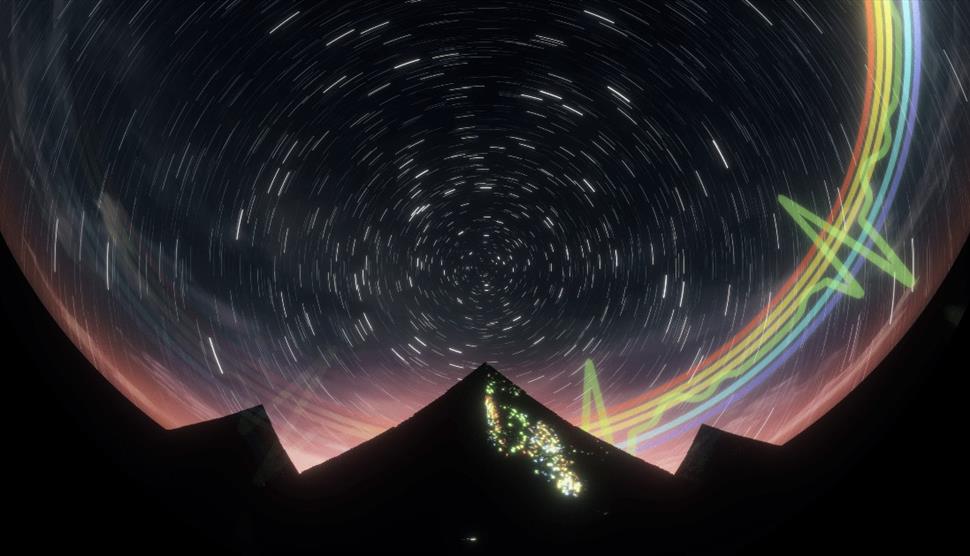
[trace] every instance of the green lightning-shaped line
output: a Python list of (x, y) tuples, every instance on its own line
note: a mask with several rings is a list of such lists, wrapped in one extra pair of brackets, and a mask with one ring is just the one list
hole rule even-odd
[[(915, 276), (868, 220), (860, 215), (857, 221), (864, 233), (862, 237), (871, 239), (878, 253), (869, 248), (859, 238), (849, 237), (847, 229), (836, 227), (788, 197), (779, 194), (778, 201), (800, 229), (811, 239), (820, 252), (836, 271), (836, 278), (822, 278), (800, 296), (800, 309), (796, 314), (796, 320), (804, 315), (808, 298), (824, 289), (833, 289), (855, 299), (862, 299), (865, 291), (838, 254), (838, 248), (844, 245), (864, 258), (905, 286), (911, 288), (915, 285)], [(607, 409), (604, 403), (594, 363), (588, 358), (584, 365), (584, 377), (581, 427), (585, 430), (590, 430), (594, 409), (597, 428), (602, 432), (598, 436), (613, 444), (613, 432)], [(872, 193), (870, 187), (863, 187), (865, 210), (872, 204)], [(836, 239), (832, 246), (828, 245), (820, 232)], [(662, 415), (661, 411), (650, 421), (656, 423)], [(713, 390), (708, 388), (704, 397)]]
[[(875, 201), (869, 180), (876, 164), (887, 155), (892, 145), (899, 145), (892, 140), (892, 127), (887, 123), (902, 101), (902, 66), (904, 57), (901, 44), (896, 41), (889, 98), (877, 121), (871, 122), (872, 128), (883, 136), (876, 151), (866, 155), (860, 163), (854, 183), (862, 196), (862, 207), (855, 211), (855, 222), (862, 230), (855, 238), (843, 207), (841, 215), (841, 226), (835, 226), (783, 194), (778, 196), (778, 202), (807, 237), (811, 240), (821, 256), (835, 270), (835, 276), (824, 276), (828, 266), (819, 268), (813, 263), (810, 276), (794, 301), (794, 312), (790, 311), (769, 339), (760, 341), (758, 351), (744, 362), (717, 374), (703, 389), (694, 392), (670, 390), (659, 393), (660, 399), (654, 399), (656, 408), (648, 422), (632, 426), (629, 450), (635, 450), (635, 433), (656, 426), (667, 409), (681, 403), (698, 403), (709, 398), (725, 380), (745, 374), (765, 355), (777, 351), (771, 349), (786, 337), (804, 318), (816, 318), (818, 308), (808, 312), (809, 299), (825, 290), (836, 291), (854, 299), (861, 299), (866, 293), (839, 252), (844, 245), (854, 254), (847, 257), (850, 261), (859, 255), (911, 290), (916, 281), (912, 270), (904, 264), (868, 218), (872, 215)], [(595, 403), (598, 434), (611, 442), (616, 426), (610, 423), (593, 363), (586, 359), (582, 401), (582, 427), (589, 431)], [(895, 30), (903, 27), (899, 13), (888, 3)], [(623, 429), (630, 428), (620, 424)]]
[(586, 359), (584, 366), (584, 384), (582, 402), (582, 415), (581, 428), (585, 430), (589, 430), (591, 422), (590, 419), (592, 411), (591, 405), (595, 403), (598, 423), (603, 432), (604, 439), (612, 444), (614, 442), (611, 428), (609, 423), (609, 419), (600, 388), (595, 367), (592, 359)]
[[(837, 255), (837, 248), (831, 248), (815, 230), (821, 230), (837, 238), (836, 246), (846, 245), (882, 270), (907, 287), (912, 288), (915, 283), (915, 276), (900, 259), (885, 240), (866, 218), (859, 218), (858, 222), (865, 232), (873, 241), (881, 255), (866, 247), (863, 242), (855, 238), (847, 238), (848, 231), (843, 228), (837, 228), (809, 210), (784, 195), (779, 195), (778, 201), (799, 227), (813, 242), (822, 254), (837, 271), (838, 279), (825, 278), (819, 281), (818, 288), (828, 287), (856, 299), (863, 298), (864, 289), (852, 275), (849, 269)], [(871, 191), (867, 186), (866, 193), (871, 197)]]

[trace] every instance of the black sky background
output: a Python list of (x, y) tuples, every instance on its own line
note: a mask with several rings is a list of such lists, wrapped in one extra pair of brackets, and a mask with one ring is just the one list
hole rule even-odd
[[(792, 5), (738, 2), (667, 11), (646, 30), (621, 3), (603, 2), (630, 25), (615, 28), (582, 6), (554, 1), (545, 10), (498, 0), (468, 8), (455, 2), (396, 5), (361, 1), (343, 10), (308, 2), (290, 19), (291, 7), (268, 1), (244, 12), (176, 3), (105, 4), (25, 4), (0, 14), (0, 29), (11, 23), (2, 69), (11, 134), (31, 138), (25, 174), (0, 156), (4, 238), (32, 247), (60, 295), (91, 330), (97, 347), (131, 356), (127, 369), (175, 387), (166, 403), (198, 419), (264, 401), (283, 436), (323, 430), (318, 419), (294, 425), (285, 419), (339, 399), (353, 404), (379, 389), (372, 416), (389, 422), (408, 414), (485, 359), (520, 383), (535, 381), (537, 397), (559, 412), (576, 409), (578, 389), (562, 358), (602, 357), (604, 392), (611, 403), (690, 366), (692, 355), (745, 323), (789, 272), (808, 243), (790, 220), (775, 221), (777, 194), (787, 194), (822, 214), (832, 205), (822, 194), (841, 175), (863, 90), (863, 18), (855, 3)], [(218, 461), (179, 459), (166, 433), (102, 377), (60, 330), (0, 241), (0, 369), (4, 370), (6, 494), (16, 541), (35, 549), (165, 550), (239, 549), (242, 532), (228, 539), (216, 523), (232, 522), (237, 502), (189, 475)], [(859, 387), (799, 438), (797, 475), (732, 487), (752, 495), (709, 500), (711, 511), (693, 525), (699, 535), (731, 529), (757, 552), (914, 550), (939, 553), (961, 533), (966, 353), (956, 322), (967, 306), (969, 275), (966, 246), (953, 271), (906, 337)], [(944, 1), (926, 5), (924, 85), (912, 158), (888, 234), (920, 262), (915, 274), (935, 280), (966, 221), (967, 148), (964, 9)], [(858, 319), (877, 332), (899, 286), (869, 265), (865, 300), (843, 305), (820, 337), (775, 378), (784, 385), (821, 381), (825, 362), (846, 352)], [(271, 411), (274, 401), (295, 390), (323, 401)], [(629, 535), (639, 550), (664, 533), (646, 524)], [(373, 36), (362, 29), (387, 17), (395, 23)], [(768, 512), (782, 524), (776, 529), (753, 517)], [(210, 523), (187, 509), (214, 508)], [(321, 523), (320, 538), (340, 533)]]
[[(5, 101), (0, 128), (9, 129), (1, 186), (4, 236), (49, 284), (47, 304), (59, 302), (90, 338), (91, 358), (159, 423), (185, 425), (263, 403), (302, 467), (333, 456), (407, 417), (483, 361), (491, 361), (549, 406), (576, 422), (581, 410), (581, 367), (593, 358), (608, 408), (677, 378), (748, 324), (798, 265), (812, 242), (778, 203), (783, 194), (817, 214), (830, 212), (849, 160), (866, 87), (866, 20), (862, 2), (509, 2), (357, 2), (11, 3), (0, 14)], [(968, 19), (957, 3), (921, 3), (922, 83), (910, 162), (883, 234), (926, 286), (934, 285), (964, 232), (967, 198), (965, 68), (960, 55)], [(810, 343), (718, 417), (731, 431), (776, 440), (811, 421), (817, 400), (851, 362), (897, 309), (895, 326), (904, 327), (918, 305), (891, 300), (904, 293), (877, 267), (863, 264), (864, 298), (839, 305)], [(653, 450), (671, 466), (698, 418)]]

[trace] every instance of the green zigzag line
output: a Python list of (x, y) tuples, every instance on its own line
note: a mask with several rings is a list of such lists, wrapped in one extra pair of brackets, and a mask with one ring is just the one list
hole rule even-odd
[[(661, 404), (652, 419), (636, 428), (651, 427), (658, 423), (668, 408), (684, 402), (695, 403), (710, 397), (723, 381), (743, 374), (758, 358), (765, 348), (771, 348), (790, 331), (806, 312), (809, 298), (826, 288), (835, 290), (855, 299), (862, 299), (865, 291), (838, 254), (839, 247), (845, 245), (905, 286), (912, 288), (915, 284), (915, 277), (865, 215), (869, 214), (873, 201), (872, 189), (868, 181), (862, 188), (863, 204), (856, 221), (862, 229), (861, 239), (850, 238), (847, 227), (838, 228), (788, 197), (779, 194), (778, 201), (800, 229), (809, 237), (829, 263), (836, 269), (837, 278), (822, 278), (799, 297), (799, 304), (794, 315), (773, 336), (777, 339), (761, 345), (755, 355), (747, 363), (721, 375), (719, 379), (693, 395), (685, 393)], [(588, 430), (594, 403), (600, 427), (608, 441), (613, 442), (612, 428), (602, 395), (593, 361), (587, 358), (584, 367), (584, 384), (582, 410), (582, 427)], [(889, 126), (884, 126), (884, 138), (879, 150), (860, 165), (865, 173), (889, 152), (892, 134)], [(900, 97), (900, 79), (893, 81), (889, 106), (881, 118), (888, 119), (898, 108)], [(816, 230), (820, 230), (837, 238), (834, 246), (830, 248)], [(878, 253), (867, 247), (864, 242), (867, 237), (872, 239)], [(900, 64), (897, 54), (894, 65)], [(894, 75), (899, 75), (898, 68), (894, 68)], [(899, 18), (894, 10), (893, 18)]]

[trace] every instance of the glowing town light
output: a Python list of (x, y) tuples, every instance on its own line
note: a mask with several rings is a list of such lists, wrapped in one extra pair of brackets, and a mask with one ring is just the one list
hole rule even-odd
[(534, 474), (542, 476), (554, 484), (557, 490), (568, 496), (578, 496), (583, 484), (572, 469), (574, 462), (565, 455), (566, 449), (559, 437), (546, 423), (540, 420), (532, 421), (527, 414), (510, 405), (495, 400), (498, 395), (506, 394), (516, 398), (521, 391), (513, 385), (499, 385), (493, 380), (486, 385), (484, 401), (486, 417), (490, 440), (497, 451), (506, 455), (523, 453), (534, 465)]

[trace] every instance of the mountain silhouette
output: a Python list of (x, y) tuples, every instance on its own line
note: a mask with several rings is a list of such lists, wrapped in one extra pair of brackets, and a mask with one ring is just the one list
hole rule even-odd
[[(25, 280), (12, 281), (0, 305), (18, 319), (1, 333), (13, 372), (8, 375), (8, 488), (12, 534), (40, 547), (97, 548), (99, 552), (130, 552), (132, 546), (150, 545), (154, 550), (253, 553), (392, 551), (496, 551), (511, 547), (552, 553), (557, 547), (572, 552), (629, 548), (652, 553), (768, 553), (830, 550), (836, 543), (845, 550), (870, 551), (918, 542), (934, 553), (953, 545), (946, 532), (959, 532), (959, 515), (942, 502), (965, 475), (959, 459), (945, 455), (960, 431), (946, 423), (962, 424), (960, 389), (940, 387), (962, 371), (963, 354), (952, 312), (967, 307), (968, 249), (911, 330), (872, 374), (817, 422), (781, 447), (767, 446), (703, 426), (677, 474), (669, 475), (587, 436), (521, 394), (518, 403), (531, 419), (547, 421), (565, 445), (587, 454), (569, 452), (583, 487), (577, 496), (565, 496), (524, 457), (498, 453), (489, 437), (482, 389), (490, 370), (478, 369), (410, 419), (338, 457), (300, 474), (292, 468), (262, 407), (180, 429), (165, 430), (119, 393), (67, 339)], [(0, 270), (13, 277), (21, 272), (0, 243)], [(860, 525), (859, 516), (880, 524), (879, 533)], [(15, 426), (17, 417), (32, 426)]]
[[(624, 548), (648, 535), (651, 553), (731, 552), (756, 541), (814, 493), (792, 488), (814, 472), (789, 449), (740, 436), (706, 425), (700, 427), (679, 469), (673, 475), (594, 437), (549, 410), (488, 364), (483, 364), (408, 419), (365, 442), (300, 474), (294, 471), (261, 405), (218, 419), (167, 432), (164, 447), (170, 465), (182, 470), (178, 484), (208, 491), (205, 503), (190, 508), (200, 520), (243, 542), (243, 547), (254, 552), (354, 550), (378, 551), (489, 552), (527, 548), (612, 550)], [(544, 470), (548, 461), (537, 461), (522, 450), (512, 453), (493, 437), (486, 398), (500, 401), (531, 425), (513, 431), (527, 438), (538, 429), (551, 432), (557, 449), (581, 488), (566, 493)], [(788, 444), (799, 446), (818, 441), (811, 430)]]
[(698, 430), (685, 456), (677, 470), (676, 476), (696, 482), (709, 482), (730, 477), (735, 481), (742, 477), (762, 477), (775, 472), (782, 463), (783, 451), (779, 446), (724, 431), (708, 425), (704, 424)]
[[(532, 398), (495, 369), (485, 363), (440, 396), (400, 424), (338, 456), (303, 472), (291, 495), (298, 508), (291, 512), (307, 534), (307, 545), (313, 545), (314, 525), (324, 519), (339, 521), (346, 532), (355, 527), (355, 516), (365, 516), (368, 528), (380, 521), (383, 533), (391, 533), (396, 544), (450, 549), (478, 547), (510, 547), (526, 541), (554, 545), (577, 534), (595, 537), (609, 533), (612, 516), (636, 508), (643, 518), (668, 516), (677, 494), (677, 478), (575, 427)], [(561, 452), (538, 463), (526, 454), (501, 452), (491, 436), (485, 400), (490, 389), (495, 400), (504, 395), (509, 406), (525, 419), (536, 429), (555, 437)], [(542, 474), (557, 454), (568, 463), (569, 470), (582, 486), (576, 494), (563, 493), (554, 480)]]
[[(612, 446), (562, 419), (489, 365), (483, 364), (405, 421), (330, 460), (297, 474), (261, 405), (225, 417), (163, 432), (154, 458), (181, 495), (199, 499), (183, 510), (208, 528), (243, 541), (245, 548), (256, 552), (286, 549), (313, 552), (327, 547), (348, 550), (432, 549), (450, 552), (507, 549), (525, 546), (607, 546), (627, 536), (632, 525), (624, 516), (634, 515), (656, 527), (669, 527), (684, 508), (684, 492), (680, 478)], [(519, 427), (513, 433), (545, 439), (530, 451), (500, 451), (492, 435), (485, 399), (489, 397), (528, 421), (529, 427)], [(580, 487), (566, 493), (545, 470), (556, 458)]]
[(235, 474), (258, 486), (271, 482), (283, 480), (294, 481), (298, 473), (281, 444), (268, 416), (262, 404), (224, 417), (169, 431), (166, 445), (170, 456), (186, 462), (197, 461), (209, 462), (208, 467), (213, 476), (211, 480), (232, 481)]

